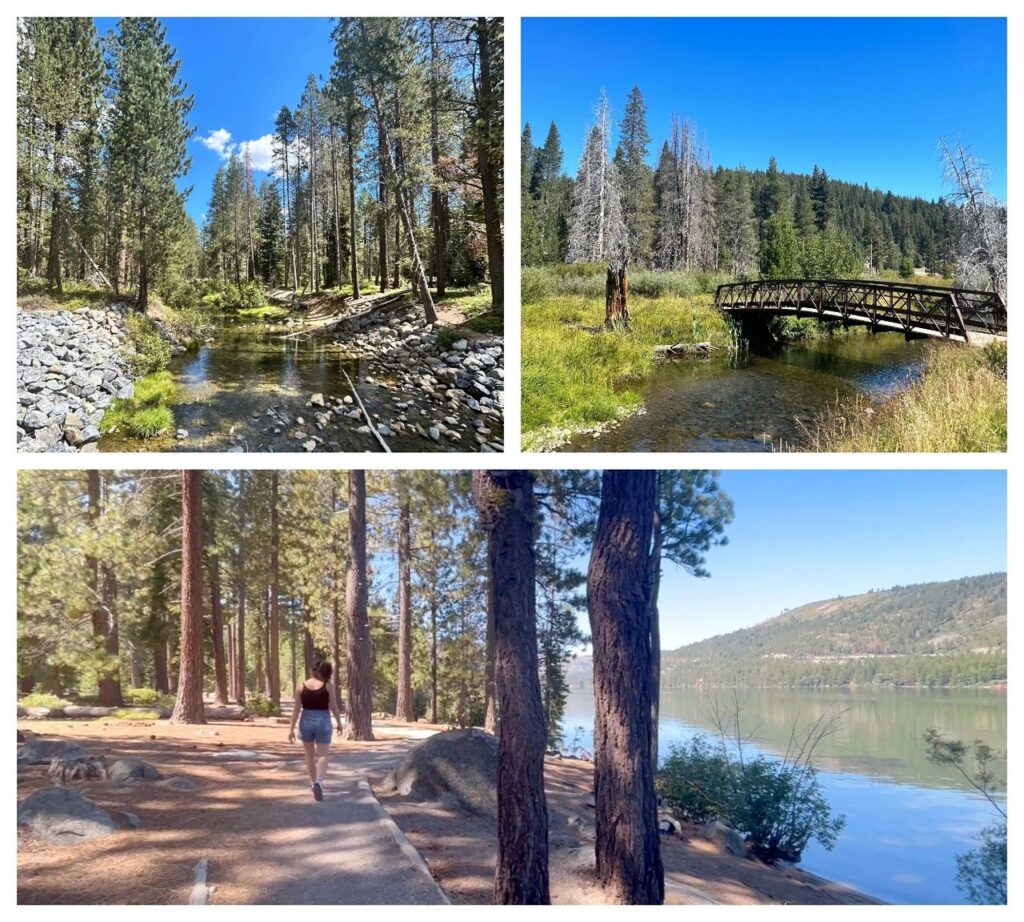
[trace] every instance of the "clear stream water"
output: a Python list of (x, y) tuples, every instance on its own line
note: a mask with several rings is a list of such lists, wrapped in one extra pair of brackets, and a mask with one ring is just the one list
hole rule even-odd
[[(172, 358), (170, 369), (178, 388), (178, 397), (171, 405), (176, 427), (188, 431), (188, 438), (179, 440), (172, 434), (147, 441), (119, 435), (104, 436), (100, 444), (101, 451), (226, 451), (240, 444), (249, 451), (302, 451), (302, 446), (289, 435), (297, 426), (281, 426), (265, 413), (271, 406), (283, 411), (291, 420), (303, 416), (305, 433), (320, 435), (338, 451), (381, 451), (373, 436), (355, 431), (364, 421), (344, 419), (328, 433), (313, 429), (313, 411), (305, 404), (314, 393), (342, 397), (350, 393), (342, 368), (356, 384), (368, 411), (391, 419), (395, 397), (419, 402), (420, 395), (382, 386), (391, 383), (372, 375), (374, 382), (367, 381), (368, 364), (346, 357), (328, 338), (288, 337), (288, 326), (241, 322), (219, 315), (213, 340)], [(437, 446), (416, 434), (395, 434), (388, 442), (394, 451), (437, 451)], [(415, 406), (409, 410), (410, 419), (417, 419)]]
[(769, 356), (752, 352), (739, 356), (717, 355), (702, 359), (686, 358), (659, 364), (640, 388), (646, 411), (599, 435), (580, 435), (563, 448), (567, 451), (659, 452), (666, 451), (771, 451), (773, 446), (804, 447), (807, 431), (818, 414), (836, 402), (859, 394), (881, 402), (920, 377), (931, 343), (921, 340), (907, 342), (901, 334), (854, 334), (786, 345)]
[[(997, 818), (994, 809), (953, 771), (927, 762), (922, 734), (931, 726), (967, 742), (980, 739), (1002, 752), (1006, 750), (1007, 710), (1004, 692), (984, 689), (835, 689), (751, 689), (738, 691), (743, 703), (741, 725), (754, 731), (751, 750), (777, 756), (784, 752), (793, 721), (804, 725), (822, 714), (841, 713), (837, 731), (820, 746), (814, 759), (825, 794), (835, 812), (846, 814), (846, 826), (831, 853), (812, 842), (804, 854), (801, 866), (818, 875), (847, 885), (890, 903), (964, 904), (965, 898), (955, 885), (956, 854), (973, 848), (977, 832)], [(732, 703), (732, 690), (663, 689), (661, 707), (659, 754), (663, 759), (671, 746), (700, 733), (715, 735), (708, 708), (716, 695), (726, 706)], [(571, 692), (563, 725), (565, 745), (593, 749), (593, 702), (591, 690)], [(1005, 798), (1005, 762), (994, 767)]]

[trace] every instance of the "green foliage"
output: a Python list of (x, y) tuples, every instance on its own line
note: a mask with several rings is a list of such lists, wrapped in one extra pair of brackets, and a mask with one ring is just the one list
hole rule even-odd
[(902, 278), (912, 280), (916, 277), (914, 261), (912, 257), (908, 256), (901, 257), (899, 264), (899, 274)]
[(150, 710), (139, 710), (128, 708), (121, 708), (112, 712), (107, 719), (128, 722), (149, 722), (161, 719), (161, 715), (158, 712)]
[(33, 692), (23, 696), (18, 699), (19, 706), (28, 707), (57, 708), (66, 706), (71, 704), (72, 702), (53, 694), (37, 692)]
[(177, 389), (169, 372), (160, 371), (139, 380), (134, 385), (135, 391), (132, 398), (116, 398), (103, 416), (100, 429), (105, 432), (124, 431), (137, 438), (152, 438), (168, 431), (174, 427), (174, 413), (165, 404), (174, 399)]
[(250, 280), (237, 285), (230, 283), (226, 283), (203, 296), (202, 301), (206, 305), (219, 308), (243, 311), (252, 311), (266, 306), (268, 302), (266, 292), (260, 280)]
[(166, 368), (169, 364), (173, 353), (171, 345), (162, 335), (150, 318), (141, 314), (133, 313), (126, 316), (126, 326), (130, 339), (130, 351), (127, 358), (134, 375), (148, 375)]
[[(631, 300), (631, 331), (625, 334), (604, 333), (603, 274), (598, 297), (560, 296), (524, 304), (522, 336), (523, 362), (523, 428), (529, 444), (535, 448), (571, 432), (619, 419), (640, 405), (642, 398), (635, 384), (649, 374), (655, 362), (654, 346), (661, 344), (708, 342), (714, 349), (728, 350), (730, 342), (729, 326), (721, 313), (714, 308), (710, 294), (653, 299), (637, 296)], [(586, 286), (594, 276), (545, 270), (547, 281), (556, 287)]]
[(280, 707), (276, 705), (270, 700), (262, 695), (255, 695), (247, 700), (246, 707), (254, 714), (261, 717), (280, 716)]
[(850, 241), (838, 228), (835, 224), (829, 224), (824, 230), (817, 233), (804, 242), (801, 257), (802, 276), (814, 279), (832, 279), (856, 277), (860, 270), (860, 263), (853, 251)]
[(795, 278), (800, 276), (800, 245), (791, 219), (786, 212), (771, 215), (764, 223), (760, 251), (759, 261), (762, 276), (768, 278)]
[(924, 738), (928, 760), (937, 765), (950, 767), (987, 800), (1001, 820), (986, 827), (978, 834), (979, 846), (971, 851), (957, 855), (957, 884), (971, 902), (979, 904), (1005, 904), (1007, 900), (1007, 815), (1004, 806), (995, 797), (995, 777), (991, 767), (994, 761), (1005, 761), (1005, 753), (997, 753), (980, 739), (969, 745), (961, 740), (944, 737), (938, 729), (933, 727), (925, 731)]
[(1007, 901), (1007, 822), (993, 824), (983, 829), (978, 836), (981, 844), (974, 850), (957, 855), (957, 885), (972, 903), (1004, 905)]
[(161, 693), (152, 688), (141, 687), (139, 688), (128, 688), (122, 692), (125, 703), (130, 705), (151, 706), (174, 706), (174, 697), (170, 695)]
[(771, 759), (761, 754), (751, 759), (730, 756), (724, 747), (713, 746), (705, 737), (698, 735), (686, 744), (673, 747), (657, 777), (657, 787), (665, 801), (677, 814), (699, 824), (716, 818), (739, 830), (757, 854), (770, 863), (779, 860), (798, 861), (809, 842), (814, 840), (830, 851), (845, 825), (845, 817), (832, 815), (830, 806), (824, 796), (814, 768), (806, 762)]
[(735, 777), (733, 765), (720, 747), (714, 746), (704, 735), (696, 735), (685, 743), (672, 746), (656, 777), (656, 786), (665, 803), (677, 817), (699, 824), (728, 815), (734, 794)]
[(165, 310), (165, 321), (171, 332), (176, 338), (189, 345), (193, 345), (207, 338), (213, 331), (214, 325), (206, 312), (194, 306), (183, 306)]
[(270, 321), (282, 319), (288, 316), (291, 312), (288, 308), (277, 305), (266, 305), (259, 307), (245, 308), (238, 310), (238, 315), (244, 319), (257, 321), (261, 320), (266, 321)]

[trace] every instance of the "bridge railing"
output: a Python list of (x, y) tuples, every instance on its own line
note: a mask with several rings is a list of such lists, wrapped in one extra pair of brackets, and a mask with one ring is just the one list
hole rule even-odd
[(822, 319), (848, 320), (902, 329), (908, 333), (926, 333), (942, 337), (964, 336), (969, 332), (1005, 334), (1007, 327), (1007, 312), (1002, 298), (994, 292), (867, 280), (803, 279), (762, 279), (721, 285), (716, 291), (715, 303), (721, 310), (736, 311), (814, 312)]

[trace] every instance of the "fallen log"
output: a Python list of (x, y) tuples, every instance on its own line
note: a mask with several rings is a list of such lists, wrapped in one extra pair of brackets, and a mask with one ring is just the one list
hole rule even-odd
[(204, 709), (204, 714), (207, 720), (252, 720), (251, 712), (243, 706), (239, 705), (206, 705)]
[(307, 321), (300, 330), (286, 334), (282, 338), (294, 338), (309, 334), (328, 331), (339, 325), (352, 321), (361, 319), (377, 311), (393, 307), (406, 296), (407, 292), (402, 291), (394, 295), (374, 302), (364, 310), (353, 313), (329, 317), (314, 321)]
[(685, 355), (700, 356), (705, 356), (710, 354), (712, 350), (712, 346), (710, 342), (703, 342), (699, 343), (679, 343), (671, 345), (656, 345), (654, 351), (657, 358), (667, 359)]
[(377, 430), (365, 406), (362, 401), (356, 388), (347, 372), (342, 367), (342, 372), (365, 419), (368, 427), (377, 440), (381, 445), (386, 453), (391, 453), (390, 447)]

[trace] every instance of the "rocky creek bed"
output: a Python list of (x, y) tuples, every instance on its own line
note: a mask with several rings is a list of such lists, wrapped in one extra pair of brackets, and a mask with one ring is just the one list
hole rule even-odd
[[(20, 451), (197, 451), (382, 451), (376, 432), (393, 451), (503, 451), (504, 370), (502, 338), (425, 324), (419, 305), (405, 301), (335, 322), (330, 330), (304, 329), (301, 321), (277, 326), (252, 325), (251, 335), (236, 324), (171, 363), (180, 394), (171, 404), (176, 420), (176, 430), (151, 440), (131, 439), (116, 432), (100, 438), (100, 420), (115, 397), (131, 397), (133, 389), (124, 355), (131, 348), (123, 320), (127, 307), (99, 310), (19, 312), (18, 439)], [(315, 386), (302, 391), (301, 361), (281, 372), (271, 350), (293, 349), (316, 352), (320, 364)], [(219, 356), (230, 357), (230, 364), (212, 378)], [(247, 372), (261, 377), (248, 383)]]

